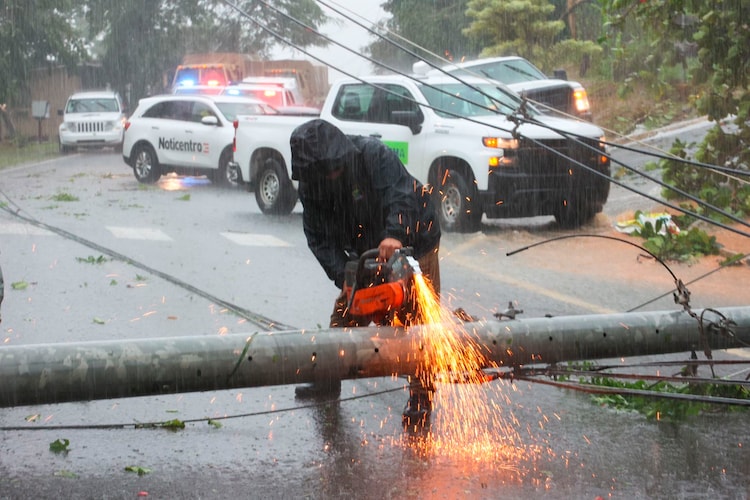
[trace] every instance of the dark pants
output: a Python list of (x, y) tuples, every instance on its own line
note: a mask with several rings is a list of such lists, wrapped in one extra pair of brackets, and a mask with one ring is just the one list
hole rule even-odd
[[(345, 293), (342, 291), (336, 299), (329, 326), (332, 328), (341, 327), (348, 327), (367, 326), (375, 319), (370, 316), (354, 316), (346, 314), (347, 300)], [(423, 275), (431, 284), (436, 295), (439, 296), (440, 292), (440, 280), (439, 259), (438, 255), (439, 247), (435, 248), (417, 260)], [(415, 305), (407, 297), (407, 302), (403, 308), (408, 314), (416, 309)]]

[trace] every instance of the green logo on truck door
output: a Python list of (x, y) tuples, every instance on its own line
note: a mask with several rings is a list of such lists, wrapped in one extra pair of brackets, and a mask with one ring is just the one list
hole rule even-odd
[(398, 141), (383, 141), (384, 144), (394, 151), (397, 155), (399, 159), (404, 165), (408, 165), (408, 142)]

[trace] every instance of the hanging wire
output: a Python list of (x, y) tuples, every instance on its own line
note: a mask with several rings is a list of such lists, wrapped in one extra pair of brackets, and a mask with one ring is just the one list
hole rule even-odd
[[(700, 214), (640, 191), (565, 154), (536, 139), (523, 136), (524, 139), (550, 152), (595, 175), (605, 179), (639, 195), (679, 212), (740, 235), (750, 237), (750, 234), (719, 222)], [(531, 119), (524, 111), (523, 100), (520, 109), (507, 116), (517, 124), (513, 129), (509, 129), (444, 110), (408, 98), (413, 103), (468, 121), (511, 133), (516, 137), (522, 137), (517, 130), (520, 123), (525, 122), (546, 128), (560, 134), (573, 141), (606, 156), (607, 158), (652, 181), (657, 181), (650, 176), (613, 158), (611, 154), (596, 149), (586, 142), (580, 140), (582, 136), (557, 129), (537, 120)], [(376, 65), (444, 94), (449, 94), (444, 90), (426, 83), (416, 76), (407, 74), (372, 58), (359, 53), (354, 49), (323, 34), (294, 17), (263, 0), (258, 0), (259, 3), (288, 19), (308, 31), (341, 48)], [(223, 0), (227, 5), (281, 42), (286, 44), (306, 55), (358, 81), (368, 84), (389, 94), (396, 94), (385, 87), (368, 82), (325, 60), (312, 54), (254, 18), (235, 3)], [(322, 0), (316, 1), (366, 30), (370, 33), (412, 56), (421, 59), (415, 52), (391, 40)], [(704, 205), (725, 217), (750, 227), (745, 221), (700, 199), (662, 182), (663, 186), (681, 193), (697, 203)], [(424, 61), (428, 65), (488, 97), (484, 92), (434, 64)], [(670, 155), (669, 159), (679, 160), (692, 165), (720, 169), (720, 167), (692, 162)], [(497, 112), (497, 110), (485, 107), (461, 96), (452, 96), (462, 101), (471, 103), (485, 109)], [(602, 142), (606, 145), (621, 148), (619, 144)], [(623, 149), (643, 152), (632, 148), (622, 147)], [(736, 174), (742, 171), (732, 170)]]
[(165, 273), (125, 255), (69, 232), (58, 227), (47, 224), (29, 216), (22, 215), (20, 207), (7, 196), (1, 189), (0, 194), (9, 201), (8, 205), (13, 205), (17, 208), (13, 210), (4, 204), (0, 204), (0, 209), (21, 220), (35, 226), (55, 233), (67, 239), (78, 243), (140, 269), (193, 293), (229, 310), (258, 327), (278, 331), (296, 330), (296, 328), (251, 311), (213, 295), (173, 276)]

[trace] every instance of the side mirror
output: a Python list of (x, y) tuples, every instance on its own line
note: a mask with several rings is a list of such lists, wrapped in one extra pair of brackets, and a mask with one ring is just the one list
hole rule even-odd
[(423, 120), (423, 116), (420, 112), (414, 111), (391, 111), (391, 123), (392, 123), (409, 127), (413, 134), (416, 135), (420, 133)]
[(57, 115), (60, 116), (64, 116), (64, 110), (62, 109), (58, 109), (57, 111)]
[(210, 115), (202, 117), (201, 122), (202, 124), (215, 126), (219, 124), (218, 118), (217, 117), (212, 115)]
[(568, 79), (566, 70), (564, 69), (555, 69), (553, 75), (555, 79), (563, 80), (567, 80)]

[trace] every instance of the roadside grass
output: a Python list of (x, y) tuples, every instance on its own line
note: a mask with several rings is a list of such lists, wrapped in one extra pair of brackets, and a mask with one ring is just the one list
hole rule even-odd
[(16, 142), (12, 141), (2, 141), (0, 144), (0, 170), (10, 167), (27, 163), (31, 163), (40, 161), (57, 156), (59, 153), (59, 149), (57, 143), (49, 142), (29, 142), (20, 145)]

